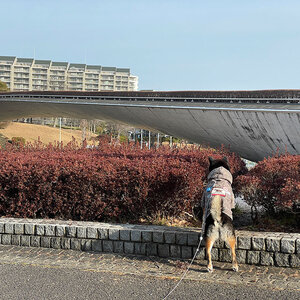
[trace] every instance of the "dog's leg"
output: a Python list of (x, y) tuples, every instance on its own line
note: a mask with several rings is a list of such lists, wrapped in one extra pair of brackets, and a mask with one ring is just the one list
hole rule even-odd
[(235, 250), (236, 244), (236, 239), (233, 235), (233, 237), (229, 237), (228, 239), (228, 243), (230, 247), (232, 256), (232, 269), (237, 272), (238, 270), (238, 264), (236, 258), (236, 254)]
[(207, 237), (206, 240), (206, 251), (208, 260), (208, 264), (207, 268), (208, 272), (213, 272), (213, 268), (211, 256), (211, 250), (215, 241), (213, 238), (209, 237)]

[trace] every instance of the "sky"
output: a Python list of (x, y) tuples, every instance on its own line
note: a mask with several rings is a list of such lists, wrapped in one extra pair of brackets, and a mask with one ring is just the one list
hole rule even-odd
[(294, 0), (131, 0), (10, 0), (0, 0), (1, 17), (0, 22), (0, 55), (73, 62), (125, 68), (129, 67), (132, 74), (139, 76), (139, 89), (168, 90), (248, 90), (261, 89), (300, 88), (300, 0)]

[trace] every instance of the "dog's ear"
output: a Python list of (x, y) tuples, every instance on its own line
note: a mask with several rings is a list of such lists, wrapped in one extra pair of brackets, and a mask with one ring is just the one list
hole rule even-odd
[(212, 164), (214, 160), (213, 159), (213, 158), (209, 156), (208, 158), (211, 166), (211, 164)]
[(222, 160), (227, 163), (228, 163), (228, 161), (227, 157), (224, 156)]

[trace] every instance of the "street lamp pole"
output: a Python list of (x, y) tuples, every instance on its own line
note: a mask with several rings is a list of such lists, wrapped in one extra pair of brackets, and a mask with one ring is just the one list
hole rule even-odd
[(61, 116), (59, 119), (60, 128), (59, 131), (59, 138), (60, 148), (61, 146), (61, 142), (62, 138), (61, 131)]

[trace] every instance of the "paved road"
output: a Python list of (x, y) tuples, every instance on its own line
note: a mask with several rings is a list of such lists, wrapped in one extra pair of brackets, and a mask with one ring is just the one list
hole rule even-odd
[[(154, 259), (106, 254), (85, 253), (68, 250), (61, 250), (4, 246), (0, 246), (0, 299), (136, 299), (162, 299), (167, 292), (174, 286), (184, 270), (186, 266), (185, 262), (155, 258)], [(216, 271), (212, 274), (205, 273), (205, 262), (197, 262), (187, 277), (169, 299), (290, 299), (300, 299), (300, 283), (299, 270), (282, 268), (267, 268), (241, 265), (241, 271), (237, 274), (229, 270), (230, 264), (215, 263)]]

